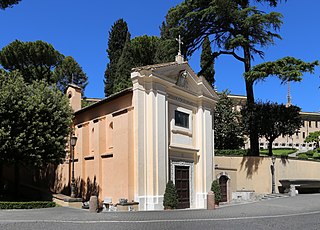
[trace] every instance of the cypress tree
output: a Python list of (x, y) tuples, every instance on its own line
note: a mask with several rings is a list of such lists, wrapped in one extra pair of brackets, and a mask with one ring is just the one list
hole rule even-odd
[(128, 28), (127, 23), (122, 19), (118, 19), (114, 24), (109, 32), (108, 47), (107, 51), (109, 60), (105, 73), (105, 77), (104, 82), (105, 86), (104, 93), (105, 91), (105, 96), (115, 93), (114, 86), (115, 77), (117, 69), (117, 65), (120, 58), (122, 54), (122, 52), (125, 46), (128, 30)]
[(234, 105), (232, 101), (228, 96), (228, 92), (226, 91), (219, 95), (218, 104), (217, 102), (214, 112), (214, 129), (215, 133), (214, 138), (214, 145), (215, 149), (238, 149), (244, 146), (244, 141), (241, 124), (240, 123), (240, 112), (233, 109)]
[(200, 65), (202, 73), (203, 77), (204, 76), (211, 86), (213, 86), (215, 82), (214, 75), (215, 75), (214, 64), (214, 60), (212, 57), (212, 50), (209, 38), (207, 37), (206, 36), (202, 44), (202, 49)]
[(113, 93), (119, 92), (120, 91), (131, 86), (132, 86), (131, 77), (131, 70), (134, 66), (134, 60), (132, 54), (132, 48), (130, 38), (130, 34), (128, 31), (124, 48), (116, 67), (116, 71), (114, 80), (113, 85)]

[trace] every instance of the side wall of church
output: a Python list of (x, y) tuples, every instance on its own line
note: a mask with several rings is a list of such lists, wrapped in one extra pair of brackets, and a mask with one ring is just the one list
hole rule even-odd
[[(88, 200), (91, 194), (98, 193), (100, 201), (106, 198), (111, 198), (113, 203), (117, 203), (121, 197), (130, 201), (134, 199), (133, 190), (133, 132), (132, 127), (133, 118), (132, 93), (130, 92), (109, 102), (102, 102), (90, 109), (86, 109), (75, 114), (75, 134), (78, 138), (75, 148), (75, 175), (77, 191), (79, 195)], [(58, 175), (60, 187), (61, 189), (61, 183), (69, 184), (70, 170), (70, 165), (68, 160), (65, 164), (60, 165), (57, 171)]]

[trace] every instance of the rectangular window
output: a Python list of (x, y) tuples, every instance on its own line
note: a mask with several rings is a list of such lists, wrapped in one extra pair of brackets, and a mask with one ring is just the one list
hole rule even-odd
[(305, 138), (305, 132), (301, 133), (303, 134), (303, 138)]
[(305, 121), (302, 121), (302, 127), (305, 127)]
[(318, 121), (315, 121), (315, 127), (318, 128)]
[(309, 122), (309, 126), (311, 129), (312, 125), (310, 124), (312, 124), (310, 120)]
[(175, 110), (175, 125), (178, 126), (186, 128), (189, 128), (189, 114), (185, 113), (184, 113), (180, 111)]

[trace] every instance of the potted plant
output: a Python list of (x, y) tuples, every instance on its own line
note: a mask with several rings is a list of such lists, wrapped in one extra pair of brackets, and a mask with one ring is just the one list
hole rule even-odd
[(171, 209), (175, 209), (177, 207), (178, 203), (178, 196), (177, 191), (175, 186), (171, 180), (169, 180), (166, 186), (164, 197), (163, 204), (165, 210)]
[(215, 197), (215, 204), (218, 205), (219, 205), (220, 201), (221, 203), (222, 196), (220, 187), (219, 182), (218, 180), (214, 180), (212, 183), (211, 187), (211, 191), (214, 193)]

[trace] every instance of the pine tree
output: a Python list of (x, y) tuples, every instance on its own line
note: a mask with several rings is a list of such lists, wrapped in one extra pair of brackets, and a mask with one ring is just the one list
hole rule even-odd
[(212, 57), (212, 50), (209, 38), (210, 37), (206, 37), (203, 42), (202, 45), (202, 49), (200, 65), (202, 74), (206, 79), (211, 86), (213, 86), (215, 82), (214, 75), (215, 75), (214, 66), (214, 61)]
[[(252, 62), (255, 56), (265, 57), (263, 49), (274, 44), (276, 39), (282, 39), (278, 32), (282, 23), (283, 16), (279, 13), (275, 12), (266, 13), (266, 12), (257, 8), (256, 3), (264, 3), (273, 7), (277, 6), (280, 0), (241, 0), (237, 1), (233, 0), (186, 0), (175, 7), (171, 8), (166, 16), (166, 21), (162, 30), (172, 38), (176, 37), (179, 33), (184, 39), (184, 49), (186, 49), (186, 53), (189, 57), (200, 47), (205, 37), (210, 36), (214, 46), (213, 58), (222, 55), (230, 55), (243, 64), (245, 73), (250, 72), (253, 67)], [(259, 136), (253, 122), (250, 128), (249, 138), (250, 136), (250, 155), (259, 156)], [(249, 109), (253, 110), (255, 100), (253, 87), (255, 82), (255, 77), (245, 77), (245, 81), (247, 101)], [(282, 62), (282, 70), (290, 69), (291, 63)], [(253, 75), (259, 75), (259, 72)]]
[(104, 93), (105, 91), (105, 96), (115, 93), (114, 86), (115, 75), (117, 70), (117, 64), (122, 54), (122, 52), (125, 46), (128, 31), (128, 27), (126, 22), (122, 19), (118, 19), (114, 24), (109, 32), (108, 47), (107, 51), (109, 60), (105, 73), (105, 78), (104, 82), (105, 86)]
[(60, 54), (52, 45), (43, 41), (28, 42), (24, 42), (16, 40), (1, 49), (0, 54), (0, 63), (5, 70), (11, 71), (18, 70), (22, 75), (26, 83), (30, 83), (34, 80), (40, 80), (44, 79), (47, 83), (56, 83), (53, 74), (53, 69), (58, 65), (59, 65), (64, 58), (64, 55)]
[(165, 209), (171, 208), (172, 209), (176, 208), (178, 204), (178, 196), (177, 191), (175, 187), (175, 186), (171, 180), (169, 180), (166, 186), (166, 188), (164, 196), (163, 205)]
[(74, 84), (82, 88), (83, 92), (88, 82), (88, 78), (84, 72), (83, 71), (80, 65), (75, 61), (73, 57), (69, 56), (68, 56), (55, 68), (54, 72), (54, 76), (56, 80), (57, 84), (57, 87), (63, 92), (65, 92), (66, 88), (67, 88), (68, 84)]

